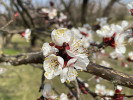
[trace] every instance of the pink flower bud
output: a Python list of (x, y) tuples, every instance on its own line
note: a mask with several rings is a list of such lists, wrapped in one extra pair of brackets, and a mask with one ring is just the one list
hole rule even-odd
[(25, 36), (25, 32), (24, 31), (21, 35), (23, 38)]
[(14, 17), (20, 16), (19, 15), (19, 13), (17, 11), (14, 15)]

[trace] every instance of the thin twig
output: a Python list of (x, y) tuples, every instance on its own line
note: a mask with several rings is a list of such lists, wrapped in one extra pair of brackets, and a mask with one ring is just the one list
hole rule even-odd
[(80, 93), (79, 85), (76, 77), (75, 84), (77, 92), (77, 100), (81, 100)]

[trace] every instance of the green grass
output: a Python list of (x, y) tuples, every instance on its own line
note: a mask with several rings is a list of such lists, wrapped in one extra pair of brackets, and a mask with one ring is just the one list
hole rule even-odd
[(7, 72), (2, 75), (1, 74), (0, 81), (0, 100), (29, 100), (27, 99), (37, 100), (35, 99), (41, 95), (38, 92), (39, 87), (40, 83), (41, 75), (41, 70), (39, 69), (34, 69), (29, 65), (25, 65), (17, 67), (11, 66), (2, 66), (8, 69)]

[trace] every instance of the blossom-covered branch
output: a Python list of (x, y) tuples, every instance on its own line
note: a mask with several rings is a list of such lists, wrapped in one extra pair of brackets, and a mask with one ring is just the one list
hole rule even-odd
[[(107, 80), (113, 82), (111, 83), (117, 84), (128, 87), (133, 89), (133, 76), (119, 72), (111, 68), (108, 68), (103, 66), (97, 65), (99, 64), (90, 63), (87, 67), (87, 72), (92, 74), (95, 75), (99, 76)], [(0, 58), (0, 62), (9, 62), (13, 65), (15, 65), (13, 66), (25, 64), (36, 63), (43, 63), (44, 59), (43, 53), (41, 52), (34, 52), (32, 53), (27, 53), (14, 56), (12, 56), (2, 55)]]

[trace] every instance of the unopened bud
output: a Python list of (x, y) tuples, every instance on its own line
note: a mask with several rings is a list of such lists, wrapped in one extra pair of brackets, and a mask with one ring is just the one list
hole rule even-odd
[(20, 16), (19, 15), (19, 13), (17, 11), (14, 15), (14, 17)]

